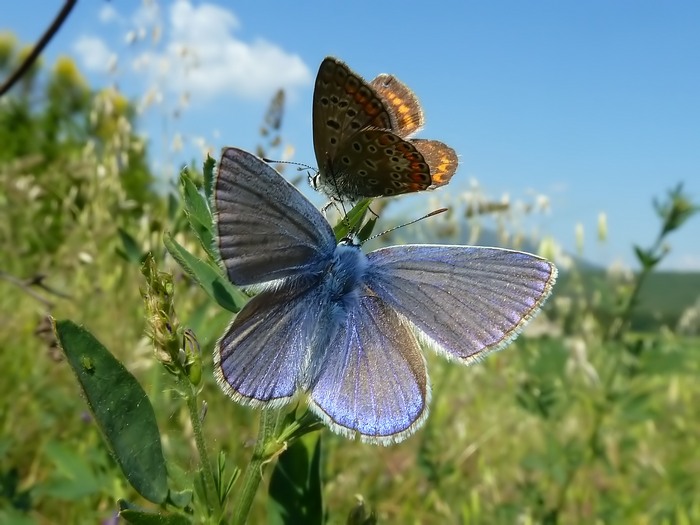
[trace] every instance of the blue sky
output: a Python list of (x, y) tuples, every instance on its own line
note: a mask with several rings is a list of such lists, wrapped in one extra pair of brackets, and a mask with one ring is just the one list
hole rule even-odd
[[(154, 165), (161, 173), (175, 173), (181, 163), (199, 155), (201, 143), (217, 151), (226, 144), (252, 149), (258, 141), (257, 131), (273, 91), (285, 86), (288, 96), (283, 131), (284, 143), (294, 147), (293, 160), (314, 165), (311, 131), (311, 98), (317, 66), (325, 55), (336, 55), (368, 79), (383, 71), (395, 74), (418, 94), (428, 123), (419, 137), (440, 139), (455, 148), (460, 156), (460, 169), (450, 185), (433, 195), (449, 198), (469, 189), (474, 178), (490, 197), (532, 202), (540, 195), (548, 196), (551, 210), (523, 222), (524, 231), (551, 234), (568, 252), (576, 251), (575, 228), (579, 222), (585, 230), (584, 257), (606, 266), (618, 260), (633, 267), (632, 243), (649, 244), (659, 227), (650, 203), (680, 181), (697, 202), (700, 194), (700, 2), (671, 2), (588, 0), (403, 3), (360, 0), (349, 2), (163, 2), (147, 9), (142, 1), (80, 2), (45, 54), (49, 63), (62, 53), (76, 57), (94, 87), (116, 84), (128, 95), (140, 100), (148, 89), (156, 102), (141, 114), (138, 128), (151, 138)], [(24, 0), (2, 9), (0, 28), (15, 31), (23, 42), (34, 42), (61, 6), (60, 1)], [(700, 217), (670, 239), (673, 250), (665, 268), (700, 270)], [(402, 197), (400, 205), (412, 215), (431, 206), (429, 194)], [(600, 212), (607, 214), (609, 238), (603, 246), (596, 241), (596, 226)], [(177, 118), (170, 116), (185, 91), (190, 101)], [(182, 136), (184, 150), (172, 151), (175, 134)], [(160, 40), (153, 44), (153, 28), (159, 28)]]

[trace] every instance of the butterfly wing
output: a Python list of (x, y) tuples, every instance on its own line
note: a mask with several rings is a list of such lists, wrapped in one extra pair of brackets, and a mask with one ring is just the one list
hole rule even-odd
[(223, 151), (215, 183), (214, 194), (219, 252), (232, 282), (238, 285), (245, 285), (278, 279), (293, 275), (308, 275), (322, 271), (334, 252), (336, 244), (330, 225), (305, 197), (272, 168), (256, 156), (237, 148), (228, 148)]
[(391, 118), (392, 125), (389, 129), (404, 138), (408, 137), (418, 132), (425, 124), (424, 114), (417, 97), (411, 89), (393, 75), (385, 74), (380, 74), (370, 82), (370, 86), (383, 101)]
[[(389, 129), (405, 140), (422, 129), (425, 123), (424, 114), (417, 97), (412, 90), (402, 82), (392, 75), (386, 74), (379, 74), (369, 85), (382, 99), (392, 119), (392, 127)], [(453, 149), (441, 142), (434, 140), (412, 139), (408, 141), (419, 151), (430, 168), (431, 184), (428, 189), (434, 189), (448, 183), (458, 168), (458, 157)]]
[(363, 296), (348, 316), (346, 322), (326, 349), (322, 366), (311, 386), (310, 407), (337, 433), (351, 437), (357, 432), (364, 442), (387, 444), (400, 441), (416, 430), (426, 418), (429, 399), (429, 387), (425, 363), (416, 338), (409, 326), (389, 306), (376, 296)]
[(304, 382), (305, 364), (308, 360), (308, 349), (313, 346), (319, 319), (323, 316), (323, 305), (321, 289), (316, 282), (306, 286), (295, 285), (268, 289), (253, 297), (238, 314), (216, 346), (214, 360), (215, 375), (223, 390), (236, 401), (256, 405), (271, 403), (281, 404), (290, 399)]
[(448, 356), (468, 362), (507, 345), (537, 312), (550, 294), (557, 275), (556, 267), (552, 263), (531, 254), (503, 249), (467, 246), (405, 245), (381, 249), (368, 254), (369, 264), (367, 286), (382, 299), (417, 327), (425, 336)]
[(458, 164), (458, 158), (456, 153), (452, 148), (441, 142), (435, 140), (417, 139), (411, 139), (410, 143), (420, 152), (430, 169), (431, 183), (429, 189), (434, 189), (448, 183), (457, 170)]
[(321, 172), (326, 171), (328, 160), (336, 157), (338, 150), (344, 142), (361, 130), (370, 127), (382, 129), (389, 129), (391, 125), (391, 118), (382, 100), (370, 87), (364, 79), (355, 73), (343, 62), (332, 57), (327, 57), (321, 63), (316, 80), (313, 97), (313, 114), (312, 118), (314, 147), (317, 163)]
[(429, 189), (431, 183), (430, 168), (421, 154), (412, 143), (387, 130), (365, 129), (348, 139), (337, 152), (337, 156), (327, 171), (320, 174), (320, 182), (325, 192), (329, 195), (354, 199), (362, 197), (390, 196)]

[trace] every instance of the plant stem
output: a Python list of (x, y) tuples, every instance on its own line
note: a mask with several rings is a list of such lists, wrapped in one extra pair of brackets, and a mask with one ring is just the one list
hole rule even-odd
[(53, 38), (68, 16), (77, 2), (77, 0), (67, 0), (49, 27), (31, 51), (25, 58), (20, 66), (0, 86), (0, 97), (7, 93), (18, 80), (27, 72), (46, 46)]
[[(571, 465), (562, 484), (555, 504), (549, 512), (548, 517), (556, 523), (565, 503), (568, 492), (582, 466), (594, 456), (594, 452), (603, 423), (609, 409), (606, 403), (601, 402), (594, 405), (593, 423), (587, 441), (586, 453)], [(613, 327), (608, 334), (607, 340), (611, 342), (618, 342), (622, 339), (637, 302), (642, 286), (653, 270), (653, 267), (644, 266), (638, 276), (631, 294), (620, 317), (620, 322)], [(604, 398), (608, 397), (614, 386), (622, 360), (622, 351), (617, 351), (612, 354), (613, 361), (608, 374), (603, 382), (602, 389)], [(659, 250), (662, 244), (665, 234), (663, 230), (657, 237), (650, 252), (655, 252)]]
[(183, 386), (188, 389), (187, 404), (196, 444), (200, 459), (206, 494), (207, 504), (210, 516), (216, 516), (217, 522), (220, 518), (222, 511), (218, 493), (212, 468), (203, 434), (197, 398), (196, 387), (185, 378), (182, 380), (188, 384)]
[(270, 438), (275, 435), (276, 428), (279, 420), (279, 410), (267, 410), (263, 409), (261, 413), (259, 431), (252, 458), (246, 469), (243, 479), (241, 488), (238, 493), (233, 512), (232, 525), (244, 525), (247, 519), (256, 493), (262, 478), (263, 468), (270, 458), (265, 452)]

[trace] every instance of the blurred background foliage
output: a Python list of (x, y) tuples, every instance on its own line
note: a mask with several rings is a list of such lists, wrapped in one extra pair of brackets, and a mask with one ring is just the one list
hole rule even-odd
[[(325, 432), (324, 495), (331, 522), (341, 524), (361, 499), (383, 523), (700, 523), (700, 412), (699, 393), (700, 275), (654, 272), (653, 256), (663, 257), (669, 217), (660, 213), (660, 233), (647, 231), (650, 249), (639, 253), (642, 271), (594, 268), (570, 257), (545, 311), (512, 347), (468, 369), (428, 356), (433, 390), (432, 412), (424, 429), (402, 444), (385, 449), (351, 442)], [(175, 300), (181, 322), (196, 333), (206, 358), (203, 395), (209, 406), (204, 430), (213, 448), (224, 450), (234, 463), (245, 465), (256, 433), (256, 412), (231, 403), (214, 383), (211, 372), (211, 347), (230, 319), (165, 255), (161, 236), (168, 231), (194, 254), (202, 251), (185, 228), (174, 182), (168, 191), (153, 191), (158, 175), (149, 168), (146, 144), (135, 128), (135, 105), (114, 88), (92, 89), (70, 58), (60, 58), (53, 64), (37, 63), (0, 105), (0, 371), (0, 523), (94, 523), (115, 517), (117, 497), (134, 497), (105, 448), (68, 367), (57, 350), (47, 317), (68, 318), (85, 325), (139, 378), (156, 409), (167, 459), (175, 482), (185, 484), (195, 451), (185, 410), (145, 339), (139, 261), (150, 250), (163, 270), (174, 272)], [(512, 208), (495, 203), (449, 202), (452, 212), (387, 236), (380, 242), (391, 243), (428, 238), (441, 241), (522, 246)], [(262, 119), (260, 154), (279, 145), (285, 94), (279, 93)], [(0, 34), (0, 77), (8, 76), (27, 52), (10, 33)], [(260, 492), (251, 523), (264, 522), (266, 496)], [(681, 192), (662, 197), (670, 207), (690, 204)], [(560, 261), (554, 240), (546, 241), (539, 251)], [(485, 225), (496, 225), (492, 240)]]

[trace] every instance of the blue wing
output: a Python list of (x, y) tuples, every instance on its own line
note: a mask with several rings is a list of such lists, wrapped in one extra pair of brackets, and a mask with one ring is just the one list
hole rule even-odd
[(290, 399), (305, 381), (304, 372), (309, 356), (309, 348), (316, 344), (319, 321), (322, 317), (324, 305), (321, 288), (316, 284), (306, 286), (294, 285), (268, 289), (253, 297), (238, 314), (226, 332), (217, 344), (214, 357), (215, 377), (225, 392), (236, 401), (253, 405), (272, 404), (282, 404)]
[(509, 343), (538, 311), (551, 292), (558, 271), (552, 263), (531, 254), (503, 249), (465, 246), (421, 245), (405, 245), (381, 249), (368, 254), (369, 268), (366, 281), (369, 288), (419, 329), (428, 339), (451, 357), (467, 361), (503, 347)]
[(301, 274), (308, 275), (322, 271), (335, 250), (336, 242), (329, 224), (305, 197), (272, 168), (256, 156), (237, 148), (227, 148), (222, 154), (214, 189), (219, 252), (232, 282), (238, 285), (247, 285)]
[(349, 313), (345, 323), (334, 336), (321, 358), (322, 365), (311, 385), (310, 406), (336, 433), (352, 437), (356, 431), (364, 442), (388, 444), (402, 440), (416, 430), (428, 415), (429, 387), (425, 363), (417, 340), (410, 327), (387, 305), (376, 296), (363, 296)]

